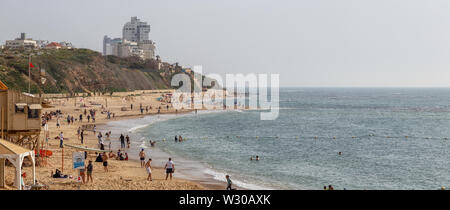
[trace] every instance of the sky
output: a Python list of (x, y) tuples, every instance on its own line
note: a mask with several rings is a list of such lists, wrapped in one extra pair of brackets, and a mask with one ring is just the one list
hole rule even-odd
[(156, 53), (164, 60), (172, 63), (177, 62), (184, 66), (203, 65), (203, 73), (232, 74), (247, 74), (254, 73), (279, 74), (280, 86), (321, 87), (450, 87), (450, 1), (444, 0), (277, 0), (126, 0), (0, 0), (0, 43), (18, 37), (21, 32), (26, 32), (28, 37), (53, 41), (68, 41), (80, 48), (88, 48), (101, 52), (103, 36), (120, 37), (123, 25), (134, 15), (151, 25), (150, 39), (156, 42)]

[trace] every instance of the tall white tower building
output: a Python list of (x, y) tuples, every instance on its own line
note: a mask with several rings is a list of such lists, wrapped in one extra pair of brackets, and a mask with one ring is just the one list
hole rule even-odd
[(127, 40), (133, 42), (140, 42), (145, 40), (149, 40), (150, 26), (147, 22), (142, 22), (141, 20), (136, 17), (131, 17), (131, 21), (126, 23), (123, 28), (123, 40)]
[(126, 23), (123, 27), (123, 37), (113, 39), (107, 36), (104, 36), (103, 43), (103, 55), (113, 55), (121, 57), (137, 56), (143, 59), (153, 59), (155, 55), (155, 42), (149, 39), (150, 25), (145, 22), (140, 21), (137, 17), (131, 17), (131, 21)]

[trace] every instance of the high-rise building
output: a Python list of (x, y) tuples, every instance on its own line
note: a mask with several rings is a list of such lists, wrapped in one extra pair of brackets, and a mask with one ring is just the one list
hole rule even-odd
[(122, 33), (123, 31), (123, 39), (126, 40), (133, 42), (140, 42), (145, 40), (149, 40), (150, 26), (145, 22), (140, 21), (137, 17), (131, 17), (131, 21), (126, 23), (123, 28)]
[(114, 55), (118, 56), (117, 45), (117, 44), (122, 42), (122, 39), (120, 38), (115, 38), (113, 39), (107, 36), (104, 36), (103, 43), (103, 55)]
[(140, 21), (137, 17), (132, 17), (130, 22), (127, 22), (124, 26), (122, 31), (124, 36), (121, 38), (115, 38), (113, 39), (107, 36), (104, 36), (103, 43), (103, 55), (113, 55), (121, 57), (137, 56), (143, 59), (150, 59), (154, 58), (155, 54), (155, 43), (151, 40), (149, 40), (150, 25), (145, 22)]

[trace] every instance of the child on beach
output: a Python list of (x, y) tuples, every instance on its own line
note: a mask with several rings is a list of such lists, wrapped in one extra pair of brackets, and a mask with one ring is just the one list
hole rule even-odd
[(151, 163), (152, 159), (150, 157), (148, 161), (145, 165), (145, 167), (148, 174), (148, 176), (147, 180), (152, 181), (151, 168)]
[(84, 184), (86, 182), (85, 179), (85, 168), (81, 168), (79, 171), (79, 172), (81, 179), (82, 183)]

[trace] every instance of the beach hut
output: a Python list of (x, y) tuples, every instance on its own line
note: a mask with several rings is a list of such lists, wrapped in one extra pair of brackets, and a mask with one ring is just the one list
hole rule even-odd
[(15, 179), (15, 185), (20, 191), (22, 188), (21, 181), (22, 177), (22, 173), (21, 168), (25, 157), (30, 156), (33, 166), (33, 171), (32, 169), (33, 177), (33, 184), (35, 184), (35, 158), (34, 151), (24, 148), (20, 146), (4, 140), (0, 138), (0, 188), (5, 187), (5, 160), (7, 160), (13, 164), (15, 168), (16, 172)]
[(41, 128), (41, 113), (42, 107), (41, 102), (41, 98), (35, 96), (31, 94), (10, 90), (7, 86), (0, 81), (0, 118), (1, 138), (8, 140), (16, 144), (24, 146), (28, 145), (29, 149), (35, 149), (38, 145), (39, 136)]

